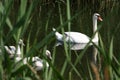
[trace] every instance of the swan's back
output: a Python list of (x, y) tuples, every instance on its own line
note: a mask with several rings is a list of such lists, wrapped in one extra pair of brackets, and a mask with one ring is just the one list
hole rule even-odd
[(70, 40), (71, 38), (72, 42), (77, 43), (88, 43), (90, 38), (84, 34), (77, 32), (65, 32), (65, 35), (69, 37)]

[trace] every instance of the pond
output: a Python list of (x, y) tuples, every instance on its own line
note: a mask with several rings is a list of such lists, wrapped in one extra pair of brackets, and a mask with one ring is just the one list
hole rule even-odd
[[(14, 0), (8, 1), (6, 0), (6, 4), (5, 5), (5, 1), (0, 1), (0, 3), (6, 10), (2, 9), (7, 12), (5, 13), (3, 17), (3, 13), (1, 11), (1, 40), (5, 41), (4, 43), (8, 45), (15, 45), (16, 41), (19, 37), (20, 38), (24, 39), (24, 43), (27, 45), (24, 47), (24, 56), (34, 56), (36, 55), (41, 57), (42, 54), (45, 49), (47, 49), (51, 51), (53, 59), (50, 63), (49, 59), (48, 61), (50, 64), (50, 68), (47, 73), (47, 70), (43, 71), (43, 75), (41, 71), (37, 76), (42, 76), (42, 80), (65, 80), (92, 79), (97, 79), (96, 74), (98, 74), (101, 79), (105, 79), (107, 77), (102, 75), (109, 75), (109, 78), (117, 79), (119, 77), (114, 77), (120, 75), (120, 73), (115, 70), (120, 69), (120, 66), (117, 64), (120, 62), (119, 58), (120, 42), (119, 44), (120, 38), (119, 39), (120, 31), (120, 21), (119, 17), (120, 9), (120, 3), (116, 0), (107, 1), (107, 0), (103, 1), (95, 0), (90, 1), (76, 0), (50, 0), (40, 0), (42, 1), (36, 0), (30, 0), (26, 1), (18, 0), (19, 1)], [(59, 46), (55, 46), (57, 42), (54, 31), (51, 29), (56, 28), (59, 33), (68, 32), (66, 31), (80, 32), (90, 37), (90, 38), (94, 35), (93, 30), (93, 24), (92, 17), (95, 12), (96, 14), (96, 12), (100, 14), (103, 20), (102, 22), (98, 21), (99, 43), (99, 45), (94, 47), (96, 47), (98, 51), (97, 64), (94, 68), (97, 69), (98, 73), (95, 73), (91, 65), (92, 55), (93, 57), (93, 46), (88, 47), (82, 50), (71, 50), (65, 45)], [(18, 71), (12, 74), (8, 73), (7, 75), (16, 79), (15, 77), (19, 76), (19, 70), (23, 76), (20, 77), (28, 77), (32, 79), (36, 79), (36, 76), (32, 77), (34, 74), (28, 70), (22, 71), (21, 72), (19, 68)], [(110, 65), (114, 74), (115, 75), (111, 77), (111, 72), (110, 74), (106, 74), (104, 73), (106, 65)], [(100, 68), (98, 70), (98, 67), (102, 67)], [(13, 75), (16, 73), (17, 75)], [(36, 51), (36, 54), (32, 54), (35, 53)], [(112, 68), (114, 67), (115, 69)]]

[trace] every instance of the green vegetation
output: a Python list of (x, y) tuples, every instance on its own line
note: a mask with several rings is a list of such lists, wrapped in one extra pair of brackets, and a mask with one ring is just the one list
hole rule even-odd
[[(119, 80), (120, 78), (120, 57), (119, 59), (120, 53), (119, 54), (120, 47), (120, 36), (119, 38), (120, 32), (120, 2), (117, 0), (94, 0), (90, 1), (80, 0), (0, 0), (0, 44), (1, 48), (0, 57), (0, 80)], [(102, 17), (103, 18), (103, 22), (98, 22), (99, 39), (99, 46), (94, 45), (94, 47), (96, 47), (98, 51), (98, 60), (97, 65), (93, 64), (90, 60), (90, 58), (89, 58), (92, 53), (92, 47), (85, 46), (87, 47), (83, 50), (79, 51), (71, 51), (66, 45), (65, 40), (64, 42), (64, 46), (56, 47), (55, 44), (56, 42), (54, 32), (53, 33), (52, 29), (54, 26), (59, 32), (64, 33), (64, 31), (74, 31), (81, 32), (91, 37), (93, 36), (92, 29), (92, 16), (94, 12), (98, 12)], [(25, 44), (25, 45), (22, 50), (22, 54), (24, 58), (29, 56), (31, 57), (36, 55), (40, 57), (45, 60), (47, 60), (50, 66), (49, 69), (45, 68), (44, 70), (37, 72), (34, 70), (31, 64), (27, 65), (21, 65), (21, 62), (17, 64), (6, 55), (6, 52), (3, 47), (5, 45), (13, 45), (17, 46), (19, 39), (23, 39)], [(44, 54), (46, 49), (50, 50), (52, 54), (52, 61), (49, 60), (44, 57)]]

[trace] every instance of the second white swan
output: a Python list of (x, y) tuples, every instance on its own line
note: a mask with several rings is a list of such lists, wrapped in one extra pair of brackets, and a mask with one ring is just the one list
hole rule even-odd
[[(82, 33), (76, 32), (65, 32), (63, 35), (58, 32), (57, 32), (55, 28), (53, 28), (53, 31), (55, 31), (55, 35), (57, 39), (58, 42), (57, 45), (62, 45), (65, 37), (65, 41), (68, 43), (70, 43), (71, 50), (79, 50), (84, 49), (87, 44), (90, 40), (90, 38), (86, 35)], [(102, 21), (102, 19), (100, 15), (101, 14), (95, 13), (94, 12), (93, 19), (93, 32), (95, 33), (96, 32), (95, 36), (94, 34), (94, 38), (93, 37), (92, 42), (95, 42), (93, 43), (98, 44), (98, 32), (97, 32), (96, 33), (97, 28), (97, 20)], [(89, 44), (92, 45), (92, 43)]]

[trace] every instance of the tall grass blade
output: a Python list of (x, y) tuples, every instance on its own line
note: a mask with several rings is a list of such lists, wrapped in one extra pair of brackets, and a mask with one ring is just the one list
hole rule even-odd
[(110, 43), (109, 53), (109, 57), (110, 61), (110, 64), (113, 58), (113, 36)]
[[(70, 0), (66, 0), (67, 4), (67, 11), (66, 9), (67, 13), (67, 20), (71, 20), (71, 16), (70, 11), (71, 7), (70, 9)], [(68, 22), (68, 31), (71, 31), (71, 22)]]

